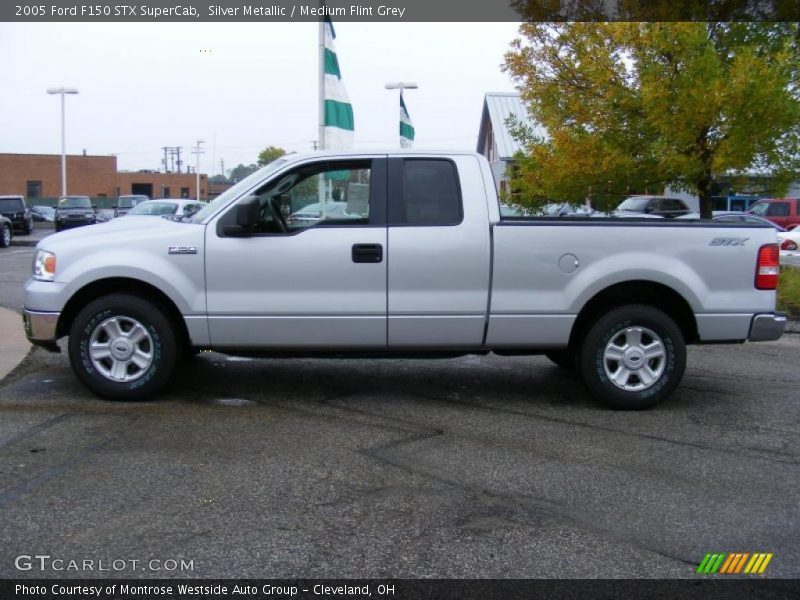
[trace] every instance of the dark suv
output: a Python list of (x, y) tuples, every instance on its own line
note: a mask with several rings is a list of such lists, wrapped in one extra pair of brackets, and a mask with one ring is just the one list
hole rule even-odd
[(644, 195), (640, 196), (632, 196), (623, 201), (616, 209), (615, 214), (622, 216), (634, 216), (638, 215), (647, 216), (655, 216), (669, 218), (679, 217), (690, 213), (691, 211), (687, 204), (681, 199), (661, 196), (653, 196)]
[(55, 229), (57, 232), (67, 228), (96, 224), (97, 218), (91, 199), (87, 196), (67, 196), (59, 199), (56, 209), (55, 222)]
[(21, 232), (26, 235), (30, 235), (33, 231), (33, 218), (30, 210), (26, 205), (23, 196), (6, 195), (8, 196), (0, 196), (0, 214), (11, 221), (13, 229)]

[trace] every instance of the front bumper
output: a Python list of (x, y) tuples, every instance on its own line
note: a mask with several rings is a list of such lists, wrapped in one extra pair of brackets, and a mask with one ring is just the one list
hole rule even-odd
[(766, 314), (758, 314), (754, 316), (752, 320), (748, 337), (748, 341), (754, 342), (767, 341), (773, 341), (778, 339), (783, 335), (787, 322), (787, 316), (783, 313), (770, 313)]
[(58, 347), (56, 343), (57, 335), (57, 325), (60, 314), (59, 312), (49, 312), (33, 311), (23, 308), (23, 323), (26, 335), (28, 339), (32, 344), (44, 347), (50, 350), (58, 351)]

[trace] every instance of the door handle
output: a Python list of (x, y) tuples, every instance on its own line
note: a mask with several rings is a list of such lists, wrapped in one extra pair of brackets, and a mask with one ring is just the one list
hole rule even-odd
[(354, 244), (352, 247), (352, 261), (355, 263), (380, 263), (383, 259), (383, 248), (381, 244)]

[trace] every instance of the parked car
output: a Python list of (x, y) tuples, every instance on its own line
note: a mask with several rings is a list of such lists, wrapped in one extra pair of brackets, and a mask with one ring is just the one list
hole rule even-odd
[(189, 218), (201, 209), (205, 204), (196, 200), (186, 199), (158, 199), (144, 201), (139, 203), (128, 211), (126, 216), (173, 216), (179, 219)]
[[(294, 224), (308, 224), (318, 222), (322, 219), (323, 203), (314, 203), (306, 206), (299, 210), (292, 213), (286, 217), (287, 223)], [(362, 219), (362, 215), (351, 215), (346, 212), (347, 202), (329, 202), (324, 204), (325, 216), (325, 220), (356, 219)]]
[(13, 238), (13, 226), (11, 221), (5, 217), (0, 216), (0, 248), (5, 248), (9, 247)]
[(29, 236), (33, 231), (33, 217), (22, 196), (10, 195), (0, 196), (0, 214), (11, 221), (13, 229)]
[(789, 231), (800, 225), (800, 201), (796, 198), (780, 198), (778, 199), (767, 199), (759, 200), (750, 207), (749, 213), (766, 219), (784, 228)]
[(791, 231), (778, 232), (778, 236), (779, 246), (781, 251), (796, 252), (800, 249), (800, 227), (797, 227)]
[(94, 224), (98, 221), (90, 197), (74, 195), (60, 198), (56, 207), (55, 224), (55, 231), (58, 232), (70, 228)]
[(613, 216), (640, 216), (644, 215), (671, 218), (682, 216), (692, 212), (688, 205), (682, 199), (661, 196), (641, 195), (629, 197), (617, 206), (616, 210), (613, 212)]
[(115, 209), (101, 208), (97, 208), (95, 212), (96, 219), (98, 223), (102, 223), (110, 221), (115, 218), (116, 214)]
[(132, 195), (122, 195), (117, 198), (113, 208), (114, 208), (114, 217), (124, 216), (131, 209), (137, 205), (150, 199), (147, 195), (138, 195), (134, 194)]
[(30, 208), (32, 217), (35, 222), (55, 222), (55, 208), (47, 205), (35, 205)]
[[(375, 355), (545, 354), (555, 362), (575, 367), (590, 393), (615, 408), (644, 409), (667, 397), (679, 385), (687, 362), (686, 344), (777, 340), (786, 328), (786, 316), (775, 311), (779, 253), (774, 229), (756, 224), (693, 222), (675, 219), (646, 220), (502, 219), (491, 170), (486, 158), (470, 151), (443, 154), (361, 150), (286, 155), (233, 186), (184, 223), (127, 216), (80, 235), (51, 235), (38, 243), (32, 276), (25, 284), (23, 318), (29, 340), (56, 352), (58, 339), (67, 336), (69, 360), (78, 379), (96, 394), (111, 400), (149, 399), (168, 383), (181, 355), (199, 349), (266, 355)], [(293, 206), (322, 183), (370, 216), (362, 222), (286, 223), (281, 206)]]
[(500, 205), (500, 212), (502, 217), (509, 218), (513, 218), (518, 217), (522, 218), (538, 216), (557, 217), (582, 217), (593, 216), (596, 211), (590, 207), (585, 205), (566, 203), (549, 203), (544, 205), (539, 210), (532, 210), (511, 205)]

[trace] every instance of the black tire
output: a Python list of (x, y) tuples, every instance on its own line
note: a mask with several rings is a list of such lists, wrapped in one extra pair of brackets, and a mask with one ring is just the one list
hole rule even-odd
[[(160, 308), (144, 298), (126, 294), (112, 294), (98, 299), (88, 304), (76, 317), (71, 326), (68, 345), (70, 364), (78, 377), (93, 393), (110, 400), (148, 400), (167, 384), (173, 372), (180, 351), (173, 326)], [(113, 317), (118, 318), (121, 324), (138, 323), (146, 333), (142, 346), (132, 345), (136, 348), (143, 348), (151, 358), (145, 369), (129, 363), (123, 376), (136, 377), (129, 381), (114, 380), (101, 372), (103, 368), (113, 369), (115, 362), (112, 356), (94, 362), (89, 353), (90, 342), (94, 333), (102, 342), (105, 329), (101, 326)], [(110, 347), (113, 341), (109, 336), (107, 342)], [(133, 373), (128, 372), (132, 366)]]
[(13, 235), (10, 225), (4, 224), (0, 226), (0, 248), (6, 248), (10, 246)]
[(563, 369), (571, 370), (576, 367), (576, 357), (574, 352), (569, 349), (564, 349), (562, 350), (553, 350), (545, 353), (545, 356), (552, 362)]
[(32, 218), (30, 221), (26, 221), (25, 225), (24, 230), (25, 235), (31, 235), (34, 230), (34, 226)]
[[(613, 409), (638, 410), (650, 408), (670, 395), (679, 383), (685, 370), (686, 358), (685, 342), (682, 333), (672, 318), (662, 311), (647, 305), (629, 305), (611, 310), (601, 317), (588, 331), (581, 346), (579, 368), (588, 391)], [(621, 347), (627, 348), (619, 361), (611, 357)], [(661, 352), (658, 358), (648, 358), (644, 351), (654, 354)], [(620, 384), (614, 383), (609, 375), (614, 375), (620, 379)], [(639, 346), (634, 342), (638, 336)]]

